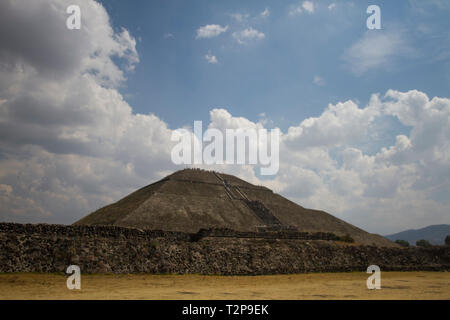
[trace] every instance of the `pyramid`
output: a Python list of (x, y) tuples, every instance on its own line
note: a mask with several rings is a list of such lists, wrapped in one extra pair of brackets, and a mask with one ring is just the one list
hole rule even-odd
[(75, 225), (110, 225), (143, 229), (189, 232), (194, 233), (201, 229), (216, 228), (226, 228), (238, 231), (273, 231), (294, 230), (302, 232), (330, 232), (340, 236), (349, 235), (359, 244), (383, 246), (393, 246), (392, 242), (379, 235), (369, 233), (337, 218), (323, 211), (307, 209), (275, 193), (266, 187), (253, 185), (232, 175), (197, 169), (184, 169), (176, 172), (156, 182), (134, 192), (117, 202), (104, 207), (75, 222)]

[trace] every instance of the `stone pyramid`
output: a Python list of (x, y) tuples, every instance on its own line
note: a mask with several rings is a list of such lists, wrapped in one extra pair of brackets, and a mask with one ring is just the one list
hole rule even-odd
[(256, 186), (234, 176), (215, 172), (196, 169), (185, 169), (174, 173), (159, 181), (142, 188), (134, 192), (117, 202), (104, 207), (77, 221), (74, 225), (111, 225), (144, 229), (163, 230), (168, 231), (197, 232), (203, 228), (227, 228), (239, 231), (273, 231), (294, 230), (304, 232), (330, 232), (340, 236), (349, 235), (359, 244), (383, 246), (393, 246), (392, 242), (381, 236), (368, 233), (325, 212), (316, 210), (306, 209), (262, 186)]

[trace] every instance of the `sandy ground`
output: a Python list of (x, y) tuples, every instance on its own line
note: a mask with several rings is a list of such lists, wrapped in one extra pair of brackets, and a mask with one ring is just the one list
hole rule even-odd
[(66, 286), (67, 275), (59, 274), (37, 274), (33, 273), (9, 274), (0, 274), (0, 299), (159, 299), (271, 299), (450, 299), (450, 272), (381, 272), (381, 290), (367, 290), (366, 281), (369, 275), (365, 273), (337, 273), (262, 276), (213, 276), (191, 275), (81, 275), (81, 290), (68, 290)]

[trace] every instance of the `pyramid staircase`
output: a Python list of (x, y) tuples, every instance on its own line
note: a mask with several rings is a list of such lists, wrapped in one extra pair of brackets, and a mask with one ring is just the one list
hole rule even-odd
[(257, 227), (258, 231), (269, 231), (292, 230), (296, 230), (295, 227), (288, 226), (284, 226), (279, 220), (261, 201), (255, 200), (250, 200), (243, 190), (241, 190), (238, 186), (234, 186), (230, 185), (226, 179), (216, 172), (213, 174), (223, 183), (225, 191), (230, 200), (240, 200), (244, 202), (261, 221), (263, 225)]

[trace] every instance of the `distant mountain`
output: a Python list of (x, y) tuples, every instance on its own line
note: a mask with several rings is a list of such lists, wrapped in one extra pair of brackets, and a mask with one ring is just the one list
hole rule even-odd
[(385, 236), (388, 240), (394, 241), (399, 239), (408, 241), (411, 245), (415, 245), (416, 241), (423, 239), (428, 240), (431, 244), (440, 245), (444, 244), (445, 239), (447, 235), (450, 235), (450, 225), (442, 224), (444, 225), (434, 225), (426, 227), (421, 229), (413, 230), (409, 230), (390, 235)]

